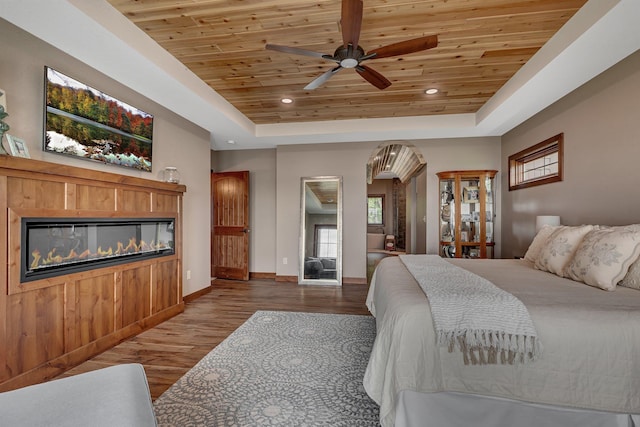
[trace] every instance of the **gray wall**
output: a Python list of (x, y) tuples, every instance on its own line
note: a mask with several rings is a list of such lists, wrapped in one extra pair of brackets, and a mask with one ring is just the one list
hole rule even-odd
[[(11, 127), (8, 133), (26, 140), (31, 158), (56, 163), (155, 180), (162, 180), (162, 172), (165, 166), (176, 166), (181, 174), (181, 183), (187, 186), (183, 204), (184, 213), (183, 232), (183, 293), (187, 295), (210, 285), (210, 247), (208, 238), (201, 238), (210, 234), (209, 190), (209, 154), (210, 148), (209, 133), (141, 95), (82, 63), (61, 51), (27, 33), (0, 18), (0, 57), (0, 87), (7, 92), (7, 109), (9, 116), (5, 120)], [(43, 152), (44, 65), (52, 67), (106, 93), (154, 115), (153, 173), (149, 173)], [(191, 280), (185, 279), (188, 269), (191, 273)], [(122, 66), (127, 66), (127, 60), (123, 57)]]
[[(312, 176), (334, 175), (343, 176), (343, 277), (348, 278), (366, 279), (366, 198), (367, 192), (366, 165), (372, 152), (378, 147), (379, 142), (357, 142), (353, 143), (282, 146), (277, 148), (276, 211), (276, 231), (275, 262), (277, 275), (297, 276), (299, 215), (300, 203), (299, 189), (301, 177)], [(437, 172), (447, 170), (472, 169), (500, 169), (500, 138), (483, 138), (463, 138), (411, 141), (422, 153), (427, 163), (426, 179), (426, 239), (427, 253), (438, 254), (438, 203), (439, 197)], [(495, 235), (500, 236), (499, 222)], [(500, 197), (497, 197), (498, 211), (500, 207)], [(272, 256), (269, 252), (263, 256)], [(282, 263), (287, 257), (287, 264)]]
[[(300, 213), (300, 181), (301, 177), (324, 176), (342, 176), (343, 180), (343, 278), (363, 277), (358, 268), (366, 257), (366, 187), (365, 166), (371, 150), (363, 150), (358, 142), (348, 144), (330, 144), (283, 146), (277, 148), (276, 232), (276, 274), (282, 276), (296, 276), (298, 272), (297, 263), (298, 257)], [(364, 221), (357, 222), (352, 219), (358, 214)], [(286, 257), (288, 264), (283, 264)]]
[(507, 172), (508, 156), (564, 131), (564, 181), (515, 191), (508, 191), (507, 173), (502, 173), (502, 250), (506, 257), (523, 255), (535, 235), (535, 215), (560, 215), (562, 223), (567, 225), (592, 224), (618, 225), (640, 222), (640, 169), (638, 165), (640, 157), (640, 51), (629, 57), (502, 137), (502, 169)]
[(212, 152), (212, 169), (216, 172), (241, 171), (250, 171), (250, 190), (249, 203), (250, 209), (249, 218), (250, 222), (249, 263), (249, 271), (253, 273), (275, 273), (276, 215), (276, 149), (265, 149), (263, 150), (237, 150)]

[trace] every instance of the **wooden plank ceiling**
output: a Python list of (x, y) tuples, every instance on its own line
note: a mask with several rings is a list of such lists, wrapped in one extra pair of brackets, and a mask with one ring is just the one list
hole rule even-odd
[[(474, 113), (543, 45), (585, 4), (587, 0), (365, 0), (360, 44), (366, 52), (382, 46), (418, 37), (435, 34), (439, 41), (437, 48), (400, 57), (373, 59), (365, 63), (391, 80), (392, 85), (383, 91), (375, 88), (352, 69), (343, 69), (317, 90), (303, 90), (306, 84), (336, 65), (328, 60), (265, 50), (266, 43), (296, 47), (331, 55), (342, 43), (340, 26), (341, 0), (107, 0), (116, 8), (256, 124), (468, 113)], [(437, 95), (425, 95), (426, 88), (439, 88)], [(284, 96), (295, 101), (288, 105), (279, 102)]]

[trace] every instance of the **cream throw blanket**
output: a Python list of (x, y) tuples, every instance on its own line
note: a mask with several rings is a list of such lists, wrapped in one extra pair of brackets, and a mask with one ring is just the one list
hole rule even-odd
[(454, 265), (435, 255), (401, 255), (400, 258), (419, 284), (428, 298), (436, 331), (437, 344), (448, 347), (450, 352), (457, 346), (464, 355), (465, 364), (485, 364), (523, 362), (534, 360), (540, 355), (542, 350), (534, 325), (524, 304), (511, 294), (497, 287), (489, 281), (475, 274)]

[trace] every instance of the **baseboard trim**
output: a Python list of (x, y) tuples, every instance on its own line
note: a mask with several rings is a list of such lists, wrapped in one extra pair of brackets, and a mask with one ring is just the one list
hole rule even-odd
[(367, 278), (357, 278), (343, 277), (343, 284), (363, 285), (367, 285)]
[(275, 280), (276, 278), (276, 273), (264, 272), (250, 272), (249, 275), (250, 279), (258, 279)]
[[(368, 283), (366, 278), (361, 278), (343, 277), (342, 283), (350, 285), (367, 285)], [(298, 276), (289, 276), (279, 275), (275, 277), (275, 282), (281, 282), (298, 283)]]
[(208, 293), (212, 291), (212, 285), (210, 285), (206, 287), (183, 297), (183, 299), (184, 303), (188, 303), (193, 301)]
[[(269, 280), (274, 280), (277, 282), (298, 283), (298, 276), (278, 275), (276, 273), (262, 272), (250, 272), (250, 279)], [(187, 303), (192, 301), (208, 293), (212, 290), (213, 284), (209, 286), (183, 297), (184, 302)], [(366, 278), (348, 277), (343, 277), (342, 284), (357, 285), (367, 285), (368, 283)], [(213, 278), (212, 282), (216, 280)]]

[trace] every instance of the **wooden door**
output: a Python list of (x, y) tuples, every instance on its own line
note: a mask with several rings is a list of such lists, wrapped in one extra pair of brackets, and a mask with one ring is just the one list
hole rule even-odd
[(212, 234), (211, 241), (212, 267), (211, 275), (218, 278), (249, 280), (248, 258), (249, 254), (249, 171), (240, 171), (237, 172), (211, 173), (212, 206)]

